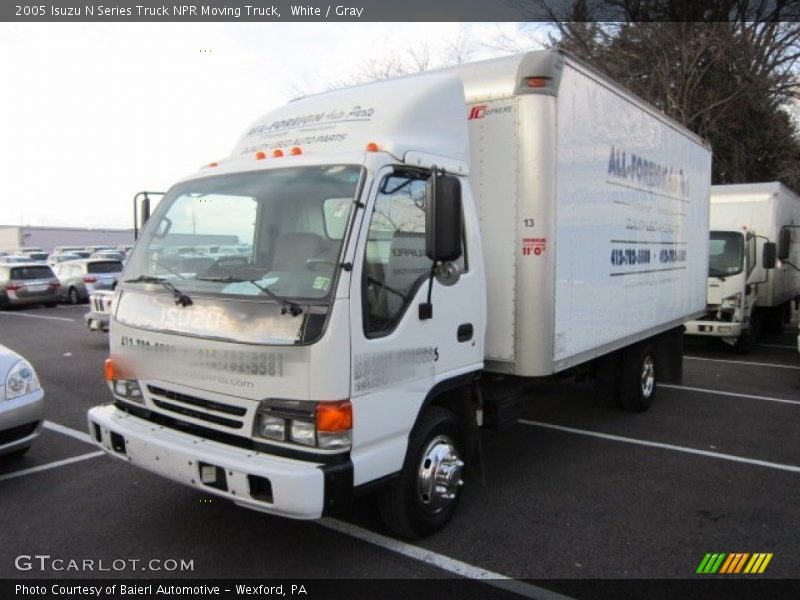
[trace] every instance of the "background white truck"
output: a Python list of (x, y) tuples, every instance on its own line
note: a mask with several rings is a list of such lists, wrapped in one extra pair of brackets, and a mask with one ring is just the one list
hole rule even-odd
[(784, 324), (790, 322), (791, 302), (800, 296), (800, 197), (779, 182), (765, 183), (712, 186), (711, 197), (707, 311), (703, 318), (687, 323), (687, 334), (719, 338), (745, 353), (762, 331), (781, 333)]
[[(195, 488), (268, 513), (308, 519), (346, 509), (355, 495), (378, 489), (381, 513), (392, 530), (408, 537), (428, 534), (447, 523), (460, 499), (465, 469), (476, 469), (480, 427), (514, 422), (520, 393), (533, 378), (572, 373), (595, 374), (606, 391), (629, 410), (646, 410), (654, 397), (657, 379), (677, 380), (681, 374), (683, 322), (704, 312), (711, 150), (699, 139), (591, 69), (558, 52), (541, 51), (303, 98), (264, 116), (247, 129), (229, 158), (214, 162), (170, 189), (144, 228), (115, 294), (106, 376), (115, 400), (88, 412), (90, 435), (109, 454)], [(185, 260), (170, 249), (186, 246), (191, 237), (230, 236), (253, 250), (246, 256)]]

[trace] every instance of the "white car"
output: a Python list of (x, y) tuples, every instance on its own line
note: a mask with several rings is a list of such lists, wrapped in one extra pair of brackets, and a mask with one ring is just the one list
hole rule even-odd
[(0, 455), (20, 455), (26, 452), (39, 433), (43, 422), (44, 394), (37, 375), (32, 365), (21, 356), (8, 348), (0, 344)]
[(89, 302), (90, 309), (84, 317), (88, 328), (93, 331), (101, 331), (108, 332), (109, 326), (112, 300), (113, 302), (114, 292), (106, 290), (100, 290), (90, 293)]

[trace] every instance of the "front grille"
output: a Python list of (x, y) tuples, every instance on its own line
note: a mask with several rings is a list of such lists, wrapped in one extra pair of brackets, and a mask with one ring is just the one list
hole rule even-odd
[(107, 309), (104, 296), (92, 295), (91, 298), (92, 308), (94, 312), (108, 312)]
[(165, 414), (149, 410), (140, 406), (134, 406), (126, 402), (116, 401), (115, 405), (118, 409), (142, 419), (170, 429), (183, 432), (190, 435), (240, 448), (293, 459), (318, 463), (329, 465), (346, 463), (349, 459), (349, 452), (344, 452), (332, 454), (322, 454), (316, 453), (311, 450), (288, 448), (262, 442), (244, 436), (226, 432), (181, 420)]
[(153, 397), (154, 404), (159, 408), (186, 416), (231, 428), (238, 429), (243, 428), (243, 420), (234, 419), (193, 408), (203, 409), (224, 415), (236, 417), (244, 417), (247, 412), (245, 408), (200, 398), (154, 386), (148, 386), (148, 390)]
[(27, 437), (35, 431), (39, 422), (35, 422), (0, 431), (0, 445), (4, 445)]

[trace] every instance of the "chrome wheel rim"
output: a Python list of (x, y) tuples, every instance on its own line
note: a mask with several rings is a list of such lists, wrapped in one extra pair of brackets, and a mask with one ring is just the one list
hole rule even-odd
[(459, 489), (463, 484), (461, 476), (464, 464), (453, 441), (447, 435), (439, 435), (431, 440), (422, 454), (418, 470), (417, 488), (419, 501), (426, 511), (436, 514), (444, 510), (456, 500)]
[(653, 393), (655, 385), (655, 364), (652, 356), (648, 355), (644, 359), (642, 367), (641, 380), (641, 386), (642, 396), (645, 398), (649, 398)]

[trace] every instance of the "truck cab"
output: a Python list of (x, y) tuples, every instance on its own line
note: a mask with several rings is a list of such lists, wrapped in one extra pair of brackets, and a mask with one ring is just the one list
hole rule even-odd
[(747, 352), (763, 331), (778, 333), (789, 319), (791, 301), (800, 295), (800, 278), (796, 266), (800, 245), (792, 232), (800, 218), (800, 197), (777, 181), (768, 183), (717, 185), (711, 187), (707, 309), (704, 317), (686, 323), (686, 334), (720, 339), (740, 352)]
[[(431, 413), (417, 438), (408, 438), (425, 404), (443, 402), (438, 392), (467, 381), (482, 368), (485, 298), (479, 230), (468, 177), (464, 89), (457, 77), (437, 77), (394, 82), (304, 100), (254, 123), (240, 140), (230, 158), (213, 162), (169, 190), (144, 226), (115, 294), (106, 376), (115, 401), (89, 411), (90, 430), (96, 442), (114, 456), (248, 507), (284, 516), (311, 519), (345, 509), (358, 490), (402, 472), (409, 443), (421, 445), (423, 476), (408, 531), (424, 532), (446, 520), (454, 508), (467, 449), (466, 420), (442, 409)], [(428, 209), (437, 175), (453, 200), (447, 220), (455, 249), (442, 261), (432, 260), (430, 246), (433, 218)], [(210, 255), (202, 249), (214, 244), (248, 247), (248, 254)], [(438, 245), (449, 235), (440, 226)]]
[(740, 338), (743, 330), (749, 326), (749, 321), (744, 320), (744, 315), (749, 315), (756, 297), (757, 286), (748, 284), (756, 266), (755, 252), (756, 240), (754, 233), (742, 231), (711, 231), (709, 237), (709, 271), (707, 305), (709, 322), (698, 326), (700, 332), (716, 333), (725, 338)]

